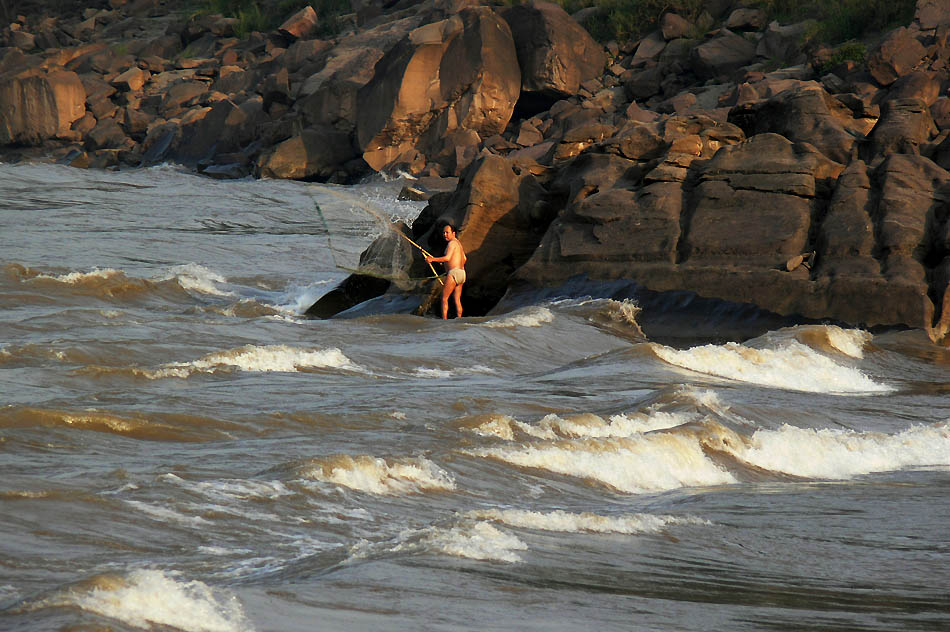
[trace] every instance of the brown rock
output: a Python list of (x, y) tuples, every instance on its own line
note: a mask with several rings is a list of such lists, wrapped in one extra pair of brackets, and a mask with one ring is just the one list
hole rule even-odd
[[(430, 204), (412, 225), (416, 241), (432, 252), (442, 252), (445, 243), (441, 238), (439, 222), (451, 219), (459, 228), (459, 237), (468, 256), (466, 268), (469, 278), (462, 301), (471, 314), (482, 313), (497, 302), (507, 287), (510, 275), (530, 256), (551, 219), (553, 209), (545, 201), (544, 192), (532, 175), (516, 175), (511, 162), (496, 156), (482, 156), (465, 171), (455, 192), (451, 195), (433, 197)], [(428, 269), (420, 261), (420, 271)]]
[(677, 14), (668, 12), (664, 14), (660, 20), (660, 31), (664, 39), (668, 41), (684, 37), (687, 35), (692, 27), (691, 23)]
[(950, 129), (950, 98), (945, 96), (937, 99), (931, 106), (930, 110), (935, 124), (941, 130)]
[(867, 155), (869, 160), (895, 153), (919, 153), (920, 146), (928, 141), (938, 132), (929, 111), (924, 101), (916, 98), (887, 100), (882, 106), (882, 115), (871, 134)]
[(661, 31), (654, 31), (640, 41), (631, 63), (631, 67), (634, 68), (644, 65), (651, 61), (658, 59), (661, 54), (667, 45), (667, 41)]
[(887, 86), (893, 83), (902, 76), (909, 73), (915, 69), (927, 53), (926, 49), (914, 36), (913, 32), (905, 27), (901, 27), (891, 32), (871, 53), (868, 58), (868, 68), (875, 80), (883, 86)]
[(726, 22), (726, 27), (731, 30), (750, 31), (758, 31), (763, 29), (766, 25), (767, 16), (765, 10), (754, 8), (738, 8), (732, 12)]
[(853, 161), (845, 170), (839, 178), (826, 215), (820, 226), (817, 241), (817, 258), (816, 275), (820, 277), (851, 276), (880, 276), (880, 265), (873, 257), (875, 242), (874, 227), (870, 217), (872, 206), (871, 185), (865, 164), (860, 161)]
[(289, 139), (262, 155), (258, 163), (258, 172), (261, 177), (267, 177), (293, 179), (326, 179), (339, 169), (341, 165), (356, 155), (348, 134), (329, 128), (307, 128), (299, 135)]
[(376, 65), (375, 76), (359, 93), (357, 136), (365, 160), (375, 170), (385, 170), (412, 148), (427, 155), (439, 151), (426, 136), (440, 137), (457, 128), (472, 130), (485, 138), (504, 131), (519, 95), (520, 79), (514, 47), (507, 24), (488, 9), (464, 9), (455, 17), (417, 29), (405, 38)]
[(756, 44), (739, 35), (727, 31), (723, 34), (693, 48), (691, 55), (693, 68), (697, 75), (704, 79), (710, 79), (729, 76), (741, 68), (753, 62), (756, 54)]
[(317, 14), (311, 6), (308, 5), (286, 20), (278, 29), (281, 34), (294, 40), (304, 38), (312, 32), (316, 27), (318, 20)]
[(766, 101), (738, 106), (730, 111), (728, 120), (742, 128), (748, 136), (770, 132), (780, 134), (794, 141), (804, 141), (812, 144), (834, 161), (846, 164), (851, 159), (855, 140), (855, 133), (860, 127), (854, 122), (852, 110), (830, 95), (819, 84), (811, 83), (805, 86), (782, 92)]
[(105, 118), (99, 120), (95, 128), (86, 134), (86, 147), (91, 150), (112, 149), (118, 149), (130, 147), (131, 141), (114, 118)]
[(915, 19), (920, 29), (926, 31), (933, 30), (940, 26), (950, 24), (950, 6), (942, 0), (917, 0)]
[(577, 93), (580, 84), (602, 74), (606, 59), (602, 47), (593, 40), (588, 33), (557, 4), (535, 0), (531, 0), (527, 3), (515, 5), (502, 13), (510, 27), (521, 69), (522, 89), (527, 92), (535, 92), (553, 96), (565, 96)]
[(121, 90), (135, 92), (141, 90), (151, 76), (149, 72), (136, 66), (131, 68), (115, 77), (110, 83), (117, 88)]
[(941, 92), (941, 77), (936, 73), (920, 71), (906, 74), (893, 83), (887, 93), (885, 100), (895, 100), (915, 98), (923, 101), (928, 108), (935, 103)]
[(170, 114), (175, 112), (184, 107), (192, 105), (208, 90), (208, 86), (201, 82), (193, 81), (181, 81), (170, 86), (163, 97), (161, 104), (161, 110)]
[(0, 145), (11, 144), (36, 145), (59, 134), (68, 134), (73, 122), (85, 115), (85, 91), (79, 78), (75, 73), (66, 71), (55, 71), (26, 77), (0, 80)]

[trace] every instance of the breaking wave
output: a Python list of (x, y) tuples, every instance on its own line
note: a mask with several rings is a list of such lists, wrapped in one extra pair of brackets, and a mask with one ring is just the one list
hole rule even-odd
[(304, 478), (336, 484), (358, 491), (379, 495), (402, 495), (420, 493), (432, 490), (450, 491), (455, 489), (455, 482), (451, 475), (424, 457), (395, 459), (389, 460), (377, 457), (340, 455), (331, 457), (314, 459), (298, 469), (298, 475)]

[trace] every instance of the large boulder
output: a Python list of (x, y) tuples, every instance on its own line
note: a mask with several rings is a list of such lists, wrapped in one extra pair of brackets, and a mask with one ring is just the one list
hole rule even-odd
[(77, 74), (69, 71), (29, 71), (24, 75), (0, 78), (0, 145), (37, 145), (47, 139), (68, 134), (71, 125), (85, 114), (86, 92)]
[(876, 81), (882, 85), (887, 86), (895, 82), (900, 77), (913, 71), (927, 54), (927, 49), (915, 36), (914, 32), (904, 26), (891, 32), (870, 54), (867, 61), (868, 69)]
[(685, 260), (774, 267), (805, 250), (819, 191), (839, 175), (843, 167), (831, 161), (806, 143), (794, 143), (777, 134), (761, 134), (741, 144), (722, 148), (705, 168), (695, 194), (697, 202), (691, 218), (683, 249)]
[(507, 23), (488, 8), (463, 9), (457, 16), (415, 29), (377, 63), (373, 79), (359, 90), (357, 138), (365, 160), (373, 168), (381, 172), (420, 153), (427, 157), (438, 154), (443, 148), (442, 138), (456, 129), (473, 130), (483, 139), (498, 134), (504, 130), (512, 114), (520, 89), (520, 77), (514, 45)]
[(511, 29), (521, 70), (522, 90), (559, 98), (576, 94), (581, 84), (602, 74), (606, 60), (603, 48), (572, 18), (559, 5), (549, 2), (533, 0), (523, 4), (518, 4), (506, 10), (503, 15)]
[[(466, 268), (469, 280), (465, 284), (464, 301), (472, 314), (483, 313), (497, 302), (504, 293), (515, 270), (531, 256), (552, 218), (552, 207), (548, 204), (545, 192), (533, 175), (515, 172), (514, 164), (502, 157), (486, 155), (473, 162), (464, 173), (454, 193), (432, 197), (429, 205), (413, 224), (413, 235), (432, 253), (441, 254), (445, 247), (440, 221), (452, 221), (459, 230), (458, 235), (468, 257)], [(439, 294), (439, 288), (435, 288), (434, 296)]]
[(756, 43), (742, 36), (726, 30), (720, 35), (692, 49), (691, 57), (695, 74), (704, 79), (727, 78), (741, 68), (753, 62), (756, 56)]
[(791, 140), (810, 143), (832, 160), (845, 164), (851, 160), (856, 139), (861, 137), (861, 124), (855, 120), (856, 114), (840, 101), (826, 92), (820, 85), (814, 82), (806, 82), (779, 93), (767, 100), (738, 105), (729, 112), (729, 120), (743, 129), (747, 136), (766, 133), (780, 134)]
[(310, 180), (326, 180), (335, 174), (345, 162), (356, 156), (349, 134), (327, 127), (305, 129), (302, 133), (283, 142), (261, 156), (258, 163), (258, 172), (261, 177)]

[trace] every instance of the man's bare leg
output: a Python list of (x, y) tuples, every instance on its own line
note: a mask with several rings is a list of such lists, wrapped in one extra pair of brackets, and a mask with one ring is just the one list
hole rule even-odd
[(442, 318), (447, 320), (448, 314), (449, 298), (457, 286), (456, 280), (449, 275), (446, 279), (442, 294)]
[(455, 303), (457, 315), (457, 319), (462, 317), (462, 306), (461, 302), (462, 284), (456, 286), (453, 292), (453, 296)]

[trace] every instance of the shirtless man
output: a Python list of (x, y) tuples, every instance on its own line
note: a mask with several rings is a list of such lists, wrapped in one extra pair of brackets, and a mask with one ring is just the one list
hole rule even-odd
[(466, 281), (466, 274), (464, 268), (467, 259), (462, 246), (456, 235), (456, 231), (453, 225), (445, 222), (442, 233), (447, 243), (445, 255), (441, 257), (426, 256), (426, 263), (444, 262), (448, 275), (442, 292), (442, 318), (447, 320), (448, 316), (449, 297), (453, 295), (458, 318), (462, 316), (461, 294), (463, 285)]

